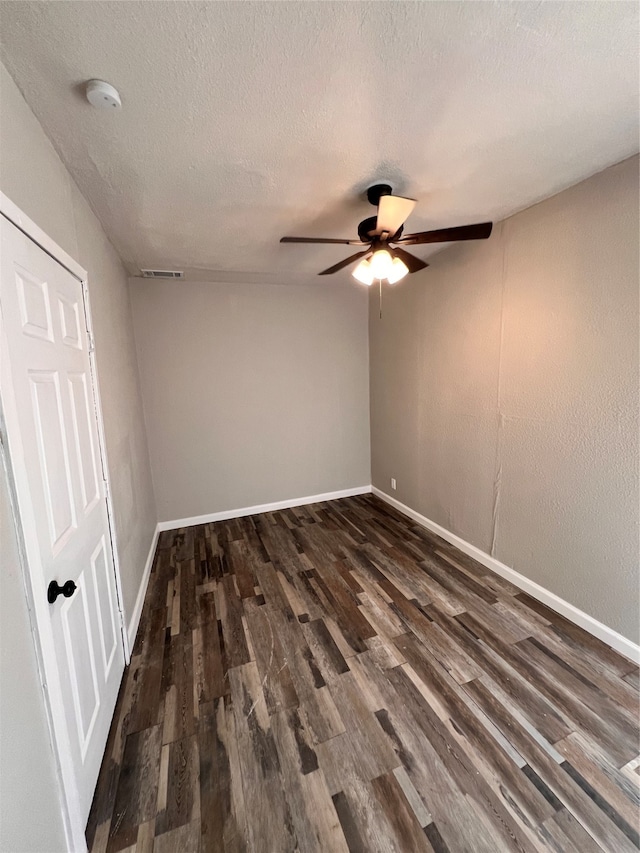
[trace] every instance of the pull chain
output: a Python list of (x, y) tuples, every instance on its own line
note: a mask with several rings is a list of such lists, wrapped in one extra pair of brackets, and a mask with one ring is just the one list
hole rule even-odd
[(382, 319), (382, 279), (379, 279), (379, 318)]

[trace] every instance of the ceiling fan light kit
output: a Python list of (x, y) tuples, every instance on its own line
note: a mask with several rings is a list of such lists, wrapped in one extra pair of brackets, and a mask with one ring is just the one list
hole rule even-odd
[(320, 272), (319, 275), (334, 274), (358, 260), (358, 264), (352, 275), (362, 284), (370, 286), (374, 280), (385, 281), (393, 285), (407, 275), (426, 268), (428, 264), (405, 250), (403, 246), (477, 239), (488, 239), (492, 230), (492, 223), (488, 222), (403, 235), (404, 224), (417, 202), (412, 199), (392, 195), (392, 187), (387, 184), (377, 184), (367, 189), (367, 197), (370, 203), (378, 208), (377, 216), (364, 219), (358, 226), (358, 240), (332, 238), (282, 237), (280, 243), (306, 243), (341, 244), (367, 247), (348, 258)]
[(380, 249), (374, 253), (370, 259), (364, 258), (358, 265), (351, 275), (363, 284), (370, 286), (374, 280), (385, 280), (390, 284), (395, 284), (409, 273), (409, 269), (400, 258), (391, 256), (387, 249)]

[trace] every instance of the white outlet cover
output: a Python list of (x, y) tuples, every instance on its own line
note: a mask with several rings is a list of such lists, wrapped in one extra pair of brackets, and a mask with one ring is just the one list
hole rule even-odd
[(397, 487), (396, 478), (391, 478), (391, 487), (394, 491)]

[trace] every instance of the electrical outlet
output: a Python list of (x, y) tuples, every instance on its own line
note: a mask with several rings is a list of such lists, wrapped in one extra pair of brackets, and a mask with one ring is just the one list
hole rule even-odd
[(391, 488), (394, 490), (396, 490), (397, 486), (396, 480), (395, 478), (391, 478)]

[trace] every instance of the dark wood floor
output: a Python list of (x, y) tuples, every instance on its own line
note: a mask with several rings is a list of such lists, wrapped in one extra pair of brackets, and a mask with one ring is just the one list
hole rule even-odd
[(124, 679), (87, 831), (91, 851), (165, 853), (251, 850), (261, 853), (356, 851), (560, 851), (623, 853), (638, 848), (640, 766), (638, 736), (638, 667), (373, 497), (365, 496), (163, 533), (160, 538), (133, 658)]

